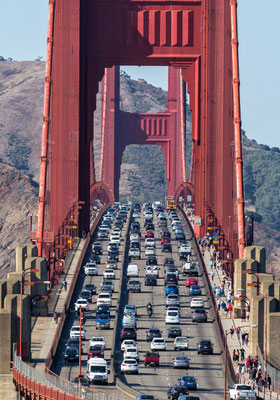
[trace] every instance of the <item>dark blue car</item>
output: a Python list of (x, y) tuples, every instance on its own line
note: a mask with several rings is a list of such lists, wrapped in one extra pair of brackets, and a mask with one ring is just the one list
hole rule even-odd
[(201, 289), (200, 285), (191, 285), (190, 288), (189, 294), (192, 295), (201, 295)]
[(165, 290), (166, 294), (166, 296), (169, 294), (179, 294), (179, 290), (178, 286), (174, 284), (169, 284), (171, 285), (167, 285)]
[(194, 377), (190, 376), (180, 376), (182, 377), (178, 379), (180, 386), (181, 386), (190, 390), (197, 390), (197, 386), (196, 379)]

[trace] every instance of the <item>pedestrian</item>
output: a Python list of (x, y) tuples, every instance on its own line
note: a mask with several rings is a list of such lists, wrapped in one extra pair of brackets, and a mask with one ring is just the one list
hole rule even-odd
[(228, 316), (228, 308), (226, 304), (224, 311), (225, 318), (226, 317)]
[(236, 361), (238, 362), (239, 361), (240, 353), (239, 349), (237, 349), (236, 352)]
[(214, 266), (215, 270), (217, 268), (217, 264), (215, 260), (214, 262)]
[(233, 361), (236, 361), (236, 351), (234, 348), (233, 353)]
[(245, 342), (245, 333), (242, 333), (241, 337), (242, 341), (242, 346), (244, 346)]
[(247, 347), (249, 342), (249, 337), (248, 333), (245, 333), (245, 343)]
[(55, 324), (56, 323), (57, 325), (58, 321), (58, 316), (57, 312), (54, 312), (53, 316)]
[(216, 290), (217, 288), (215, 283), (213, 286), (213, 290), (214, 294), (216, 294)]
[(215, 249), (214, 248), (213, 255), (213, 259), (216, 260), (216, 258), (217, 254)]
[(224, 300), (223, 300), (221, 304), (222, 311), (224, 312), (225, 310), (226, 304)]
[(234, 327), (230, 328), (230, 332), (231, 338), (233, 338), (234, 332), (234, 328), (232, 328)]
[(63, 284), (64, 289), (67, 290), (67, 283), (66, 279), (64, 279)]
[(230, 303), (228, 306), (229, 317), (232, 318), (233, 308), (232, 304)]
[(210, 275), (213, 282), (214, 279), (214, 272), (215, 271), (211, 270)]
[(269, 391), (271, 388), (271, 378), (268, 374), (267, 376), (267, 380), (266, 378), (267, 382), (267, 384)]
[(245, 310), (242, 310), (241, 313), (241, 320), (242, 322), (246, 320), (245, 319), (246, 314)]
[(256, 377), (257, 371), (255, 367), (253, 369), (252, 367), (251, 374), (251, 379), (255, 381), (256, 379)]
[(245, 359), (245, 350), (242, 346), (242, 348), (240, 348), (240, 357), (241, 361), (244, 361)]
[(227, 296), (227, 304), (229, 305), (231, 303), (232, 297), (231, 293), (230, 292)]
[(245, 370), (245, 365), (243, 364), (241, 368), (241, 369), (240, 373), (242, 377), (244, 377), (246, 369)]
[(248, 370), (251, 366), (251, 359), (249, 355), (246, 359), (246, 366)]
[(212, 258), (211, 257), (210, 263), (211, 271), (213, 269), (214, 263)]
[(82, 238), (85, 239), (86, 239), (86, 237), (87, 235), (85, 231), (83, 229), (82, 234)]
[(247, 309), (246, 314), (246, 321), (248, 322), (249, 321), (250, 313)]
[(239, 327), (236, 328), (236, 332), (239, 342), (240, 340), (240, 336), (241, 328)]
[(218, 311), (220, 311), (221, 305), (221, 300), (219, 297), (217, 301)]

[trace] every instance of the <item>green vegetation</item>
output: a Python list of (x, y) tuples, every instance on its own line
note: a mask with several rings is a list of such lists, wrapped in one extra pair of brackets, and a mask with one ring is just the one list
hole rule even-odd
[(7, 153), (7, 157), (11, 164), (12, 165), (18, 169), (22, 170), (26, 173), (29, 169), (29, 158), (31, 151), (31, 147), (28, 146), (28, 141), (24, 138), (20, 137), (20, 136), (13, 133), (10, 133), (8, 141), (8, 145), (9, 147)]

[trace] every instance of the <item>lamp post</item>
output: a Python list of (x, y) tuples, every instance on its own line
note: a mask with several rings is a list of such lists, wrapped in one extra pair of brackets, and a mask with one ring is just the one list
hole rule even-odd
[[(227, 400), (227, 383), (226, 385), (227, 379), (227, 338), (228, 334), (230, 334), (231, 333), (226, 330), (225, 331), (225, 338), (224, 342), (225, 354), (224, 371), (224, 400)], [(256, 324), (252, 325), (248, 325), (236, 327), (235, 329), (242, 328), (246, 328), (248, 327), (255, 328), (259, 325), (255, 325)]]

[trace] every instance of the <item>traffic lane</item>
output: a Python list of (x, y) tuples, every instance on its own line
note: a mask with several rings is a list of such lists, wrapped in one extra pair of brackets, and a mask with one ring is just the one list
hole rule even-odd
[[(184, 374), (181, 370), (172, 370), (172, 358), (177, 354), (185, 354), (189, 356), (189, 351), (177, 353), (173, 350), (173, 340), (167, 339), (167, 328), (165, 325), (165, 304), (162, 304), (162, 300), (165, 301), (164, 288), (164, 272), (162, 267), (158, 281), (159, 286), (151, 288), (150, 290), (143, 290), (141, 294), (131, 293), (129, 296), (129, 303), (140, 305), (142, 311), (139, 315), (138, 329), (140, 356), (150, 349), (150, 345), (146, 343), (146, 329), (153, 327), (159, 327), (167, 341), (167, 352), (161, 352), (161, 368), (153, 369), (152, 373), (140, 363), (139, 375), (137, 377), (129, 376), (126, 377), (127, 382), (136, 388), (140, 386), (142, 392), (153, 390), (158, 398), (165, 398), (167, 389), (172, 385), (177, 383), (177, 379)], [(210, 387), (212, 392), (210, 397), (216, 398), (219, 393), (220, 383), (216, 389), (212, 382), (213, 378), (218, 379), (220, 372), (219, 362), (217, 368), (213, 366), (210, 376), (208, 380), (208, 372), (205, 380), (204, 371), (209, 371), (208, 365), (210, 356), (196, 356), (191, 352), (192, 356), (199, 360), (192, 375), (199, 377), (199, 381), (198, 386), (205, 392)], [(181, 325), (184, 335), (196, 338), (198, 334), (203, 338), (210, 338), (208, 330), (208, 324), (201, 324), (199, 329), (197, 325), (187, 321), (188, 316), (184, 317)], [(167, 254), (161, 254), (160, 241), (158, 237), (158, 229), (156, 224), (156, 242), (157, 254), (159, 261), (159, 265), (163, 265), (163, 261)], [(155, 316), (149, 320), (145, 314), (145, 306), (149, 301), (155, 305)], [(183, 264), (179, 259), (178, 250), (176, 241), (172, 241), (173, 252), (172, 254), (177, 265)], [(186, 292), (182, 297), (182, 307), (183, 314), (185, 306), (189, 305), (190, 300)], [(144, 282), (144, 276), (145, 260), (141, 260), (141, 278)], [(141, 257), (144, 258), (144, 239), (142, 234)], [(196, 332), (201, 330), (202, 325), (207, 325), (207, 335), (205, 335), (205, 329), (202, 330), (203, 334)], [(185, 278), (179, 281), (180, 289), (184, 289)], [(155, 300), (162, 299), (159, 305)], [(192, 346), (192, 340), (190, 340), (190, 346)], [(207, 399), (210, 394), (206, 393)], [(213, 343), (215, 336), (213, 333)], [(213, 362), (216, 366), (217, 361)], [(205, 385), (207, 389), (203, 390)], [(156, 318), (156, 322), (152, 321)]]
[[(84, 284), (93, 283), (97, 286), (97, 295), (92, 296), (94, 302), (90, 306), (90, 311), (86, 313), (86, 322), (84, 326), (86, 330), (86, 339), (83, 343), (84, 347), (84, 353), (82, 356), (82, 374), (86, 377), (87, 357), (87, 352), (89, 348), (89, 340), (94, 336), (102, 336), (105, 338), (107, 345), (104, 353), (104, 357), (108, 362), (109, 366), (111, 361), (111, 352), (113, 345), (113, 330), (116, 319), (118, 294), (121, 284), (120, 280), (121, 268), (123, 262), (125, 245), (125, 240), (121, 241), (120, 252), (120, 257), (117, 271), (116, 269), (115, 290), (112, 297), (113, 303), (111, 310), (111, 323), (110, 329), (97, 330), (95, 326), (96, 322), (96, 299), (98, 295), (101, 282), (103, 281), (103, 271), (105, 270), (107, 263), (107, 247), (110, 239), (98, 239), (95, 241), (99, 241), (102, 243), (103, 253), (101, 256), (101, 263), (97, 266), (99, 266), (98, 276), (85, 276), (82, 267), (80, 275), (82, 275), (82, 284), (80, 285), (75, 297), (76, 300)], [(73, 304), (71, 307), (71, 317), (67, 322), (69, 327), (63, 339), (63, 346), (56, 367), (57, 375), (60, 370), (60, 376), (68, 380), (72, 381), (79, 372), (78, 363), (69, 364), (64, 362), (64, 354), (67, 341), (69, 337), (69, 332), (74, 321), (78, 325), (79, 321), (76, 317)], [(115, 388), (110, 388), (110, 386), (99, 385), (97, 386), (98, 390), (113, 391), (118, 394), (121, 393)], [(126, 222), (122, 231), (122, 239), (127, 228), (128, 222)], [(111, 373), (109, 376), (109, 383), (113, 383), (113, 377)], [(88, 261), (89, 257), (88, 256), (84, 264)], [(110, 231), (111, 234), (112, 229)]]

